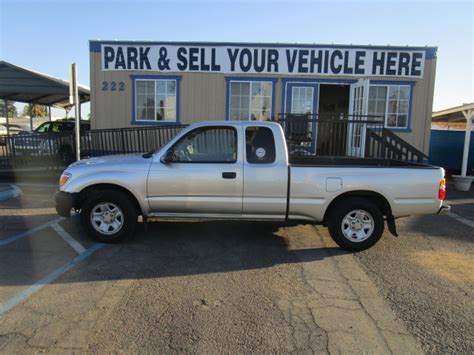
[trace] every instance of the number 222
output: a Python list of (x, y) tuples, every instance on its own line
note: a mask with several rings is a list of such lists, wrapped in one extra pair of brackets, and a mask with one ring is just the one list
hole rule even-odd
[[(109, 82), (107, 81), (103, 81), (102, 84), (102, 91), (117, 91), (117, 82), (113, 81)], [(125, 87), (125, 83), (121, 81), (121, 82), (118, 83), (118, 91), (124, 91)]]

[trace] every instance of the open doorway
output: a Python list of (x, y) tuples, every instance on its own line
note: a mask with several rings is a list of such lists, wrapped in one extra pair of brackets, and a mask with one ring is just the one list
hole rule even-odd
[(333, 116), (337, 116), (341, 115), (347, 116), (349, 109), (350, 85), (344, 85), (320, 84), (319, 107), (319, 115), (327, 117)]
[[(318, 121), (320, 121), (317, 136), (317, 152), (322, 153), (330, 153), (332, 155), (344, 156), (346, 153), (348, 134), (346, 124), (341, 121), (347, 118), (349, 112), (350, 90), (350, 85), (346, 85), (320, 84), (319, 90), (318, 113)], [(326, 124), (327, 120), (332, 122)]]

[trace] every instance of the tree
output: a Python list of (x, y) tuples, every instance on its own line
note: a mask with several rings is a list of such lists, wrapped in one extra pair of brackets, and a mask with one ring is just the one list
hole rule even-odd
[[(17, 109), (16, 107), (12, 101), (7, 101), (8, 113), (9, 117), (16, 117), (18, 114)], [(0, 100), (0, 116), (5, 116), (5, 113), (4, 109), (5, 105), (5, 101), (4, 100)]]
[[(31, 113), (32, 117), (46, 117), (47, 115), (47, 108), (46, 106), (33, 104), (32, 106)], [(23, 109), (22, 115), (25, 116), (30, 116), (29, 105), (25, 105)]]

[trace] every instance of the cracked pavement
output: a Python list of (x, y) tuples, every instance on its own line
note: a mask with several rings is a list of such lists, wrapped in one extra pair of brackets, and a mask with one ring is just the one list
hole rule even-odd
[[(432, 346), (445, 325), (441, 320), (422, 327), (427, 318), (416, 298), (411, 299), (413, 283), (401, 282), (398, 288), (385, 284), (377, 277), (381, 270), (394, 269), (394, 261), (401, 264), (400, 272), (405, 273), (414, 266), (402, 258), (427, 241), (412, 238), (414, 219), (409, 219), (402, 226), (404, 236), (395, 238), (385, 233), (381, 244), (363, 253), (351, 254), (340, 250), (331, 240), (325, 228), (311, 225), (285, 225), (276, 223), (228, 222), (156, 222), (138, 230), (136, 237), (122, 244), (106, 246), (0, 317), (0, 353), (61, 352), (76, 352), (245, 353), (281, 352), (288, 353), (401, 353), (414, 354), (444, 350), (472, 350), (468, 340), (460, 344), (449, 331), (443, 342), (453, 345), (445, 348)], [(0, 303), (30, 284), (51, 265), (60, 265), (72, 250), (50, 229), (0, 249)], [(23, 222), (29, 229), (35, 224), (28, 219), (33, 215), (46, 221), (55, 218), (49, 211), (52, 200), (46, 198), (34, 198), (45, 191), (31, 191), (18, 201), (11, 201), (0, 208), (1, 231), (21, 228)], [(83, 234), (76, 218), (61, 221), (61, 226), (87, 248), (92, 243)], [(453, 320), (462, 329), (464, 322), (473, 321), (468, 308), (463, 319)], [(442, 275), (431, 275), (430, 282), (436, 285), (443, 285)], [(468, 283), (457, 287), (468, 295), (472, 295), (472, 284)], [(398, 283), (401, 277), (392, 270), (386, 274), (392, 282)], [(29, 206), (28, 218), (22, 217), (23, 210), (15, 207)], [(470, 230), (458, 225), (459, 233), (469, 234)], [(407, 249), (397, 255), (392, 252), (403, 246)], [(423, 265), (416, 265), (426, 273), (431, 272)], [(431, 302), (439, 308), (443, 306), (439, 300)], [(432, 297), (436, 299), (440, 296), (432, 290)], [(404, 303), (402, 307), (396, 305), (402, 298)], [(8, 225), (14, 217), (16, 224)]]

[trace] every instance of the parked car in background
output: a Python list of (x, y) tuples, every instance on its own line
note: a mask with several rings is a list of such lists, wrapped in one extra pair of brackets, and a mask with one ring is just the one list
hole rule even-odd
[[(63, 165), (68, 165), (75, 160), (74, 150), (75, 144), (75, 119), (64, 119), (45, 122), (31, 132), (22, 132), (10, 139), (10, 149), (17, 155), (56, 156)], [(90, 122), (85, 120), (81, 120), (81, 125), (80, 130), (82, 134), (90, 130)]]
[(80, 213), (82, 222), (89, 235), (103, 242), (116, 242), (133, 233), (138, 216), (158, 218), (196, 218), (219, 219), (300, 221), (326, 224), (332, 237), (342, 248), (355, 251), (367, 249), (376, 243), (382, 235), (386, 221), (389, 231), (396, 235), (395, 219), (409, 215), (442, 214), (449, 212), (449, 206), (444, 206), (445, 190), (444, 169), (430, 165), (385, 159), (345, 158), (289, 155), (283, 129), (279, 124), (270, 122), (224, 122), (196, 123), (185, 129), (160, 150), (140, 155), (121, 155), (83, 160), (70, 165), (60, 177), (60, 190), (56, 196), (56, 209), (60, 215), (69, 217), (72, 209)]
[(2, 123), (1, 125), (0, 123), (0, 145), (4, 145), (6, 142), (6, 138), (9, 132), (10, 136), (12, 136), (17, 134), (24, 131), (23, 130), (20, 125), (12, 124), (8, 124), (8, 128), (7, 130), (7, 125), (6, 123)]

